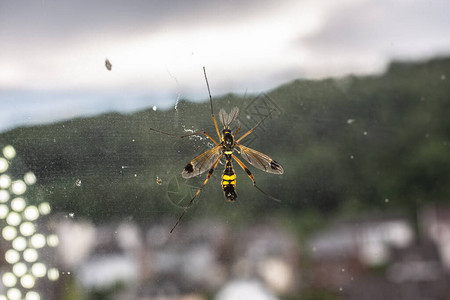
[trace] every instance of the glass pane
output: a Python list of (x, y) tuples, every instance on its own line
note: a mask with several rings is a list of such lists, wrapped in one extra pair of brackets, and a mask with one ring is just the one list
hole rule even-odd
[(449, 294), (450, 138), (450, 68), (449, 3), (442, 1), (328, 1), (166, 2), (133, 0), (108, 2), (4, 1), (0, 4), (0, 178), (0, 300), (195, 299), (231, 300), (236, 299), (443, 299)]

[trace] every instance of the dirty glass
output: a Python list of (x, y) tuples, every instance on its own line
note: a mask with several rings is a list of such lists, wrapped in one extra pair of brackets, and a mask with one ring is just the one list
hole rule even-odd
[(265, 1), (229, 2), (134, 1), (66, 2), (48, 1), (0, 2), (0, 208), (0, 300), (195, 299), (201, 300), (268, 299), (290, 300), (337, 299), (444, 299), (449, 293), (450, 250), (450, 83), (450, 40), (447, 32), (449, 4), (443, 1), (424, 2), (398, 1)]

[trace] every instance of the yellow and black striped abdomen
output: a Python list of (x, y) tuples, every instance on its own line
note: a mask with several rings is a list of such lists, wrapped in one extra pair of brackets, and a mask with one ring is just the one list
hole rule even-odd
[(237, 197), (236, 191), (235, 190), (236, 180), (236, 176), (233, 169), (231, 164), (231, 160), (228, 160), (226, 166), (226, 167), (222, 176), (222, 185), (225, 196), (227, 201), (235, 201)]

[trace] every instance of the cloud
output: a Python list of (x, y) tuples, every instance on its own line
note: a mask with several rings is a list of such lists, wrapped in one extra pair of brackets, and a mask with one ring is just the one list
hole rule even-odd
[[(272, 88), (283, 81), (301, 77), (322, 77), (352, 73), (379, 72), (391, 58), (419, 58), (440, 52), (449, 53), (450, 37), (446, 32), (450, 22), (446, 15), (450, 8), (449, 2), (444, 0), (423, 1), (403, 0), (331, 0), (237, 1), (176, 0), (166, 1), (130, 0), (92, 1), (26, 0), (22, 1), (2, 1), (0, 12), (0, 38), (2, 45), (0, 60), (0, 85), (11, 88), (55, 90), (74, 89), (115, 90), (152, 89), (157, 88), (166, 93), (180, 92), (189, 96), (197, 93), (203, 89), (200, 70), (203, 65), (216, 74), (217, 93), (247, 89), (254, 90)], [(115, 67), (110, 74), (105, 74), (104, 61), (107, 57)]]
[(261, 11), (266, 11), (275, 5), (280, 6), (284, 1), (280, 1), (275, 4), (270, 0), (258, 1), (254, 0), (246, 1), (235, 0), (215, 2), (203, 0), (195, 0), (191, 1), (175, 0), (162, 1), (158, 0), (129, 0), (91, 1), (87, 0), (71, 1), (47, 0), (40, 1), (27, 0), (23, 1), (3, 1), (1, 5), (0, 18), (0, 33), (3, 37), (8, 36), (17, 40), (19, 38), (26, 40), (37, 36), (51, 40), (72, 38), (79, 36), (94, 34), (132, 34), (156, 31), (179, 26), (188, 27), (192, 26), (196, 27), (200, 24), (231, 22), (254, 15), (258, 15)]
[[(149, 106), (167, 107), (174, 104), (177, 98), (206, 99), (205, 84), (201, 68), (206, 65), (213, 95), (231, 92), (244, 93), (256, 93), (273, 88), (287, 81), (301, 77), (312, 78), (381, 72), (391, 59), (422, 59), (438, 54), (450, 54), (449, 18), (450, 2), (446, 0), (419, 1), (415, 0), (342, 0), (222, 1), (143, 0), (77, 1), (44, 0), (40, 1), (25, 0), (21, 1), (1, 1), (0, 6), (0, 88), (11, 93), (0, 93), (0, 101), (4, 102), (16, 92), (30, 91), (31, 95), (41, 99), (57, 91), (61, 97), (82, 92), (85, 98), (96, 99), (98, 106), (108, 110), (108, 101), (98, 101), (100, 95), (115, 94), (121, 99), (145, 98)], [(104, 59), (109, 59), (113, 66), (112, 71), (105, 70)], [(84, 106), (79, 115), (91, 111)]]
[(298, 48), (306, 48), (310, 54), (310, 59), (314, 62), (309, 68), (312, 74), (336, 75), (350, 72), (363, 73), (379, 72), (391, 59), (421, 59), (450, 52), (450, 36), (447, 29), (450, 25), (450, 20), (448, 16), (450, 5), (449, 1), (440, 1), (378, 0), (379, 1), (355, 1), (349, 5), (344, 5), (328, 12), (328, 16), (324, 20), (323, 26), (312, 36), (299, 39), (297, 44)]
[[(2, 11), (5, 18), (0, 22), (0, 39), (8, 41), (2, 49), (3, 55), (0, 59), (0, 82), (10, 88), (56, 90), (69, 89), (147, 89), (155, 86), (163, 92), (173, 92), (174, 78), (183, 93), (189, 94), (203, 88), (201, 77), (201, 66), (205, 65), (211, 70), (216, 70), (218, 82), (222, 82), (217, 92), (228, 91), (225, 86), (237, 84), (247, 77), (260, 84), (250, 89), (261, 87), (270, 80), (270, 69), (279, 74), (285, 68), (292, 65), (292, 57), (298, 53), (283, 53), (287, 42), (300, 32), (308, 28), (307, 23), (297, 19), (306, 13), (292, 11), (293, 1), (252, 1), (240, 2), (236, 0), (223, 2), (196, 1), (187, 3), (182, 1), (135, 1), (126, 2), (113, 0), (109, 2), (85, 1), (70, 2), (52, 1), (37, 2), (31, 1), (19, 5), (15, 2), (7, 2)], [(103, 63), (107, 57), (115, 67), (112, 73), (106, 75)], [(240, 89), (245, 90), (248, 86), (243, 85)], [(299, 21), (305, 26), (297, 26)]]
[[(173, 105), (178, 98), (206, 99), (205, 84), (201, 68), (206, 65), (213, 96), (228, 92), (255, 93), (270, 89), (287, 81), (301, 77), (312, 78), (381, 72), (391, 59), (420, 59), (450, 52), (449, 18), (450, 2), (446, 0), (419, 1), (415, 0), (286, 0), (279, 1), (261, 0), (239, 1), (128, 0), (93, 1), (25, 0), (23, 1), (0, 1), (0, 100), (3, 112), (8, 112), (1, 120), (0, 128), (11, 128), (12, 124), (31, 124), (116, 110), (127, 111), (153, 106), (166, 107)], [(113, 66), (112, 72), (105, 69), (105, 59), (109, 59)], [(16, 100), (27, 104), (18, 107)]]

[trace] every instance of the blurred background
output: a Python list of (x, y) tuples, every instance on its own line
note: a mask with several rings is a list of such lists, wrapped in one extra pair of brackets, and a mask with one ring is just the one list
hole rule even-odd
[[(161, 299), (191, 300), (436, 299), (450, 299), (450, 67), (449, 2), (443, 0), (425, 1), (394, 0), (248, 1), (76, 1), (0, 1), (0, 300), (150, 300)], [(284, 167), (284, 175), (268, 174), (250, 166), (259, 187), (282, 202), (275, 202), (253, 187), (245, 172), (236, 165), (238, 200), (227, 204), (220, 184), (223, 160), (173, 233), (168, 233), (206, 176), (183, 179), (180, 171), (191, 160), (214, 145), (201, 134), (181, 139), (148, 130), (154, 128), (179, 135), (205, 130), (216, 138), (202, 66), (206, 67), (216, 115), (222, 109), (240, 108), (240, 114), (231, 129), (242, 126), (239, 136), (264, 119), (263, 123), (241, 143), (269, 155)]]

